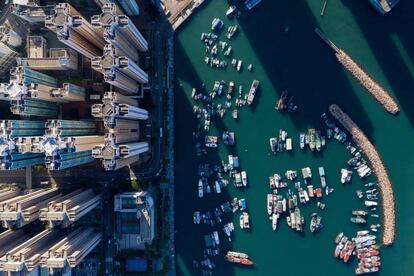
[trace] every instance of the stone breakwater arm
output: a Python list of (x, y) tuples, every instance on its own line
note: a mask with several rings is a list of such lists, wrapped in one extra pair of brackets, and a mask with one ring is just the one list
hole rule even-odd
[(359, 82), (388, 112), (392, 114), (396, 114), (400, 111), (397, 103), (396, 102), (383, 87), (373, 80), (353, 59), (342, 50), (340, 49), (335, 54), (338, 60)]
[(366, 156), (372, 167), (374, 173), (378, 181), (382, 201), (383, 219), (383, 232), (382, 241), (384, 245), (390, 245), (394, 242), (395, 236), (395, 207), (394, 196), (391, 182), (386, 170), (378, 153), (375, 148), (362, 131), (343, 110), (338, 106), (334, 104), (329, 107), (330, 114), (336, 118), (351, 135), (356, 144)]
[(335, 53), (335, 55), (338, 60), (345, 69), (351, 73), (353, 77), (359, 81), (359, 82), (388, 112), (394, 115), (400, 111), (399, 107), (397, 103), (384, 88), (370, 77), (351, 57), (338, 47), (331, 41), (327, 37), (322, 31), (315, 27), (314, 31)]

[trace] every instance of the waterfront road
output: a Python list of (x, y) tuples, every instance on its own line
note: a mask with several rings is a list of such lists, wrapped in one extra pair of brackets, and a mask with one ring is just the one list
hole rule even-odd
[(162, 158), (164, 150), (164, 136), (161, 132), (165, 132), (165, 121), (166, 117), (164, 113), (164, 97), (163, 95), (166, 91), (166, 75), (167, 71), (165, 67), (168, 56), (164, 47), (166, 38), (166, 21), (161, 20), (154, 23), (151, 39), (152, 51), (151, 55), (152, 59), (152, 82), (151, 91), (154, 103), (151, 112), (153, 132), (152, 158), (149, 164), (134, 169), (134, 172), (137, 177), (142, 179), (154, 177), (159, 175), (163, 168)]

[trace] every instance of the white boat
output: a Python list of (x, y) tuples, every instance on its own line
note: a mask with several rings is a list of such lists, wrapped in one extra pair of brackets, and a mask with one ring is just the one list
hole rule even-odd
[(232, 5), (233, 6), (230, 6), (228, 10), (226, 12), (226, 16), (229, 16), (233, 14), (236, 10), (236, 6)]
[(219, 236), (217, 231), (214, 231), (213, 233), (214, 239), (216, 244), (219, 245), (220, 241), (219, 240)]
[(217, 194), (220, 194), (221, 192), (221, 186), (219, 182), (217, 181), (215, 181), (215, 190)]
[(271, 150), (273, 153), (276, 153), (276, 145), (277, 143), (276, 138), (273, 137), (269, 139), (269, 142)]
[(307, 191), (305, 190), (303, 190), (305, 201), (308, 202), (309, 201), (309, 197)]
[(369, 207), (373, 206), (377, 206), (379, 204), (377, 202), (373, 201), (366, 200), (364, 203), (365, 203), (365, 206)]
[(228, 159), (230, 168), (233, 169), (234, 167), (234, 160), (233, 155), (228, 155)]
[(260, 82), (257, 80), (253, 80), (251, 87), (248, 94), (247, 102), (249, 105), (252, 104), (253, 101), (258, 87)]
[(326, 182), (324, 168), (322, 167), (320, 167), (318, 168), (320, 177), (321, 183), (322, 188), (325, 188), (326, 186)]
[(203, 188), (203, 183), (202, 179), (199, 179), (198, 186), (198, 192), (199, 198), (202, 198), (204, 193)]
[(242, 66), (242, 60), (238, 60), (237, 65), (237, 71), (240, 71)]
[(341, 169), (341, 182), (342, 184), (346, 183), (350, 181), (352, 176), (352, 171), (350, 171), (346, 169)]
[(300, 133), (300, 148), (303, 149), (304, 149), (305, 145), (305, 135), (304, 133)]
[(217, 148), (218, 144), (217, 145), (218, 139), (218, 137), (216, 136), (206, 136), (205, 141), (205, 146), (211, 148)]
[(291, 138), (287, 138), (286, 141), (286, 149), (287, 151), (291, 151), (292, 149), (292, 140)]
[(235, 108), (232, 112), (232, 118), (234, 119), (238, 119), (238, 110), (236, 109)]
[(242, 171), (241, 173), (242, 181), (243, 186), (246, 187), (247, 185), (247, 175), (246, 171)]
[(267, 210), (269, 217), (272, 213), (273, 205), (273, 195), (271, 194), (267, 194)]
[(218, 30), (220, 30), (224, 25), (223, 21), (222, 20), (218, 18), (214, 18), (211, 24), (211, 28), (213, 31)]
[(272, 216), (272, 229), (275, 230), (277, 229), (277, 223), (279, 216), (279, 214), (275, 214), (275, 212)]
[(247, 212), (243, 212), (241, 216), (240, 214), (240, 225), (241, 229), (249, 229), (250, 227), (249, 220), (249, 216)]

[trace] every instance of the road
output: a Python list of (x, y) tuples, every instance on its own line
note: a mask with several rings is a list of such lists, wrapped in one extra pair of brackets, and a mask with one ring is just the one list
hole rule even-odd
[(113, 268), (114, 267), (113, 258), (116, 254), (114, 246), (114, 236), (113, 205), (113, 197), (110, 191), (111, 184), (105, 181), (103, 191), (103, 221), (102, 225), (103, 229), (103, 245), (105, 256), (103, 265), (104, 271), (103, 270), (104, 275), (114, 275)]

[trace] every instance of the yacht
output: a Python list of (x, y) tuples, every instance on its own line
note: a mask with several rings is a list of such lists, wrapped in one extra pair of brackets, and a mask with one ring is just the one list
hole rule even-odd
[(269, 139), (269, 142), (271, 150), (275, 155), (276, 152), (276, 145), (277, 143), (276, 138), (273, 137)]
[(246, 187), (247, 185), (247, 175), (246, 171), (242, 171), (241, 173), (242, 181), (243, 186)]
[(226, 16), (230, 16), (231, 15), (236, 11), (236, 7), (235, 5), (231, 5), (227, 11), (226, 12)]
[(267, 194), (267, 210), (269, 217), (272, 213), (273, 205), (273, 195), (271, 194)]
[(279, 216), (279, 214), (275, 214), (275, 212), (272, 216), (272, 229), (275, 231), (277, 228), (277, 223)]

